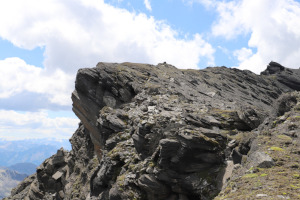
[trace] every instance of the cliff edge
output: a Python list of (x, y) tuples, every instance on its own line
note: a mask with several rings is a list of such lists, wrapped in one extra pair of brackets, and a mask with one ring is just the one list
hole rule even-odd
[(72, 93), (73, 111), (81, 121), (78, 129), (71, 138), (72, 150), (68, 152), (61, 149), (38, 167), (37, 173), (27, 178), (15, 188), (7, 199), (71, 199), (110, 200), (133, 199), (148, 200), (240, 199), (250, 199), (264, 197), (297, 199), (300, 191), (298, 165), (300, 153), (299, 145), (300, 131), (300, 70), (286, 68), (272, 61), (265, 71), (258, 75), (246, 70), (244, 71), (222, 67), (209, 68), (202, 70), (180, 70), (166, 63), (155, 65), (128, 63), (98, 63), (95, 68), (80, 69), (77, 74), (74, 93)]

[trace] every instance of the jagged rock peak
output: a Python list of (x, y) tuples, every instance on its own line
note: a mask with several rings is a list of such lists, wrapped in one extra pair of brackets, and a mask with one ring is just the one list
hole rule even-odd
[[(300, 89), (296, 84), (300, 81), (299, 70), (291, 70), (286, 68), (278, 73), (273, 72), (279, 65), (271, 62), (268, 70), (273, 69), (272, 73), (255, 74), (249, 71), (219, 67), (209, 68), (202, 70), (181, 70), (166, 63), (154, 65), (131, 63), (98, 63), (95, 68), (79, 69), (76, 78), (75, 89), (72, 94), (73, 110), (82, 122), (71, 139), (72, 152), (61, 150), (55, 155), (44, 162), (38, 169), (37, 173), (26, 180), (13, 191), (11, 199), (27, 197), (31, 199), (70, 199), (115, 200), (123, 199), (158, 200), (172, 199), (177, 200), (212, 199), (220, 193), (219, 198), (227, 188), (228, 178), (241, 176), (250, 165), (265, 168), (274, 166), (278, 163), (261, 149), (256, 138), (272, 127), (272, 121), (277, 117), (296, 110), (295, 106), (299, 105), (299, 94), (293, 92)], [(292, 114), (293, 120), (297, 120), (296, 114)], [(275, 136), (271, 138), (275, 141)]]
[(278, 73), (285, 70), (285, 67), (278, 63), (273, 61), (271, 61), (267, 67), (267, 69), (260, 74), (266, 75)]
[(261, 73), (263, 75), (275, 75), (275, 77), (273, 77), (277, 79), (277, 81), (286, 86), (295, 90), (300, 90), (300, 68), (298, 69), (290, 69), (283, 66), (277, 63), (272, 61), (273, 62), (270, 62), (266, 70)]

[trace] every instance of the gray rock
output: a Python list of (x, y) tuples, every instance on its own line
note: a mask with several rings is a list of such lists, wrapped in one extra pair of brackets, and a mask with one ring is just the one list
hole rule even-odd
[(119, 188), (113, 187), (109, 190), (109, 200), (122, 200), (122, 198), (120, 194), (120, 191), (117, 189)]
[(285, 86), (294, 90), (300, 90), (300, 70), (294, 69), (289, 69), (275, 62), (270, 62), (270, 64), (268, 65), (266, 70), (261, 73), (261, 74), (266, 75), (276, 75), (276, 77), (278, 81), (279, 82)]
[(238, 150), (237, 148), (234, 148), (231, 155), (232, 159), (234, 164), (240, 164), (242, 160), (242, 155)]
[(262, 197), (268, 197), (268, 195), (266, 194), (258, 194), (255, 196), (259, 198)]
[(265, 168), (269, 168), (275, 165), (275, 164), (272, 158), (267, 154), (263, 152), (259, 152), (257, 151), (255, 152), (250, 154), (248, 158), (250, 163), (251, 163), (252, 166), (256, 167)]
[(58, 166), (64, 165), (65, 163), (64, 157), (65, 153), (63, 149), (64, 148), (62, 148), (58, 150), (56, 155), (54, 156), (52, 160), (52, 164)]
[[(288, 69), (271, 61), (266, 71), (259, 75), (250, 72), (231, 68), (217, 67), (200, 70), (180, 70), (166, 63), (155, 65), (131, 63), (98, 63), (95, 68), (80, 69), (76, 75), (75, 89), (72, 94), (73, 110), (82, 122), (70, 140), (73, 149), (69, 152), (61, 150), (38, 166), (37, 173), (20, 184), (8, 199), (89, 199), (93, 200), (144, 199), (213, 199), (220, 191), (218, 180), (223, 180), (226, 169), (224, 163), (232, 157), (234, 163), (233, 174), (244, 170), (244, 158), (248, 154), (248, 159), (259, 167), (268, 167), (275, 164), (267, 155), (259, 151), (258, 144), (254, 138), (269, 126), (276, 115), (286, 112), (292, 112), (299, 98), (279, 96), (300, 89), (300, 70)], [(295, 126), (280, 131), (297, 131)]]
[(53, 179), (57, 181), (57, 180), (61, 178), (63, 174), (63, 172), (57, 171), (52, 177)]
[(179, 162), (178, 153), (178, 151), (181, 146), (180, 142), (176, 141), (178, 140), (170, 139), (163, 139), (159, 141), (160, 148), (160, 152), (159, 159), (160, 157), (159, 163), (162, 167), (167, 168), (169, 167), (170, 162), (174, 163), (175, 164)]
[(138, 179), (138, 183), (139, 187), (143, 188), (147, 193), (148, 199), (151, 200), (156, 200), (165, 199), (169, 196), (170, 192), (170, 189), (165, 185), (159, 181), (152, 175), (143, 175)]

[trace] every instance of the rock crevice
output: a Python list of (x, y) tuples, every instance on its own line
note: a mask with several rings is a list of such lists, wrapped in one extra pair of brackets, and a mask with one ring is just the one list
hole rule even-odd
[(17, 187), (10, 198), (51, 199), (97, 199), (102, 200), (134, 199), (165, 200), (212, 199), (225, 190), (232, 170), (238, 174), (238, 169), (244, 169), (251, 163), (257, 167), (272, 167), (277, 162), (254, 146), (258, 143), (256, 139), (268, 127), (272, 126), (272, 120), (292, 110), (297, 104), (298, 100), (292, 92), (300, 89), (300, 70), (290, 70), (272, 61), (260, 76), (248, 71), (221, 67), (209, 68), (202, 70), (180, 70), (166, 63), (155, 65), (128, 63), (100, 63), (94, 68), (80, 69), (77, 74), (74, 92), (72, 94), (73, 110), (82, 122), (70, 141), (73, 147), (71, 152), (60, 150), (39, 167), (37, 173)]

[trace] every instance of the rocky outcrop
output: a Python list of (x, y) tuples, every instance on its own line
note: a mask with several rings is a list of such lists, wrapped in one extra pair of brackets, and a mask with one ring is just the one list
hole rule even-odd
[(228, 180), (238, 174), (245, 174), (249, 165), (268, 169), (277, 164), (277, 160), (260, 149), (256, 137), (272, 126), (273, 119), (290, 111), (298, 104), (298, 98), (292, 92), (299, 89), (299, 70), (290, 70), (272, 61), (266, 71), (259, 76), (249, 71), (243, 71), (221, 67), (209, 68), (202, 70), (180, 70), (171, 65), (164, 63), (153, 65), (129, 63), (100, 63), (94, 68), (80, 69), (76, 77), (75, 90), (72, 95), (73, 110), (82, 123), (71, 139), (72, 151), (68, 152), (61, 149), (38, 168), (37, 173), (14, 189), (10, 198), (49, 199), (97, 199), (101, 200), (136, 199), (172, 199), (176, 200), (195, 199), (212, 199), (219, 194), (218, 198), (222, 198), (222, 191), (227, 190)]
[(68, 152), (62, 149), (59, 149), (56, 154), (43, 162), (37, 169), (36, 173), (28, 177), (15, 188), (11, 191), (11, 196), (5, 199), (22, 200), (35, 200), (46, 199), (50, 200), (55, 199), (85, 199), (90, 191), (90, 179), (98, 165), (98, 161), (96, 157), (94, 157), (93, 146), (89, 134), (80, 123), (79, 127), (70, 140), (72, 147), (72, 151)]
[(300, 156), (300, 92), (294, 92), (288, 95), (288, 96), (296, 98), (296, 103), (287, 110), (284, 114), (279, 116), (272, 121), (268, 127), (264, 125), (262, 130), (255, 137), (252, 142), (251, 148), (247, 156), (243, 159), (242, 163), (234, 168), (231, 179), (224, 187), (221, 193), (215, 199), (283, 199), (300, 199), (300, 186), (299, 182), (300, 176), (299, 170)]
[(300, 90), (300, 70), (298, 69), (289, 69), (284, 67), (278, 63), (274, 62), (270, 62), (270, 64), (268, 65), (266, 70), (261, 73), (261, 74), (266, 75), (275, 75), (276, 78), (281, 84), (298, 91)]

